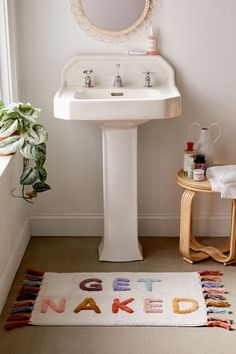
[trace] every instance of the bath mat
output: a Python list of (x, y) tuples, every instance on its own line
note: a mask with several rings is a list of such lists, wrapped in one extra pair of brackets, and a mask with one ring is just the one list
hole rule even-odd
[(5, 326), (6, 330), (27, 325), (48, 326), (220, 326), (227, 329), (231, 329), (231, 321), (227, 318), (229, 304), (225, 297), (225, 290), (221, 282), (221, 273), (217, 271), (161, 273), (62, 273), (42, 272), (30, 269), (25, 274), (25, 279), (17, 297), (12, 306), (12, 310)]

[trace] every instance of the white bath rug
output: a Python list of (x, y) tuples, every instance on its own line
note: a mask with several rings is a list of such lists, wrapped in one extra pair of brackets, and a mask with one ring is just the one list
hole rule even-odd
[[(222, 293), (224, 289), (218, 279), (220, 273), (207, 275), (194, 272), (168, 273), (64, 273), (40, 272), (33, 270), (28, 270), (23, 284), (8, 320), (9, 329), (23, 325), (60, 326), (204, 326), (208, 324), (208, 309), (205, 298), (208, 290), (220, 295), (224, 299)], [(227, 302), (217, 297), (211, 301), (216, 303)], [(226, 310), (223, 306), (221, 311), (225, 314)]]

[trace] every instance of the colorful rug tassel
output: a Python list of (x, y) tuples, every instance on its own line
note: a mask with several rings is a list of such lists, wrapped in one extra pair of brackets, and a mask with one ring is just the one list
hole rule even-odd
[(231, 313), (229, 309), (225, 309), (212, 307), (208, 307), (207, 310), (208, 315), (209, 313), (220, 314), (229, 314)]
[(220, 288), (222, 287), (222, 283), (221, 282), (207, 281), (202, 281), (202, 286), (208, 288)]
[(208, 326), (211, 327), (217, 327), (215, 326), (221, 327), (225, 329), (230, 330), (232, 329), (232, 327), (230, 323), (228, 323), (221, 321), (208, 321)]
[(228, 308), (230, 304), (224, 295), (226, 291), (222, 284), (221, 279), (221, 272), (217, 270), (207, 270), (199, 272), (203, 293), (205, 300), (207, 310), (208, 318), (207, 326), (212, 327), (220, 327), (228, 330), (232, 330), (232, 321), (229, 319), (221, 316), (224, 315), (230, 314), (230, 310)]
[(209, 299), (218, 301), (221, 300), (226, 300), (226, 297), (220, 294), (214, 293), (203, 293), (205, 299)]
[(35, 302), (34, 300), (25, 300), (21, 301), (17, 301), (13, 302), (12, 306), (13, 308), (18, 307), (32, 306), (36, 303)]
[(5, 330), (9, 330), (20, 327), (26, 326), (30, 324), (30, 320), (36, 299), (40, 290), (40, 285), (42, 284), (44, 272), (32, 269), (28, 269), (26, 274), (25, 279), (17, 297), (16, 296), (16, 301), (13, 302), (10, 316), (8, 316), (7, 321), (5, 325)]
[(26, 274), (25, 277), (25, 279), (27, 279), (31, 281), (42, 281), (43, 277), (41, 276), (35, 276), (28, 274)]
[(229, 307), (230, 305), (230, 303), (226, 301), (216, 301), (206, 300), (206, 306), (209, 307), (209, 306), (216, 307)]
[(26, 326), (31, 322), (28, 320), (21, 320), (19, 321), (12, 321), (7, 323), (4, 328), (6, 329), (4, 330), (9, 330), (20, 327)]
[(34, 287), (22, 286), (19, 292), (21, 294), (30, 293), (34, 292), (32, 293), (38, 293), (40, 289), (40, 287)]
[(37, 298), (38, 294), (36, 294), (32, 292), (32, 293), (25, 294), (21, 294), (17, 296), (16, 300), (18, 301), (27, 300), (35, 300)]
[(220, 276), (221, 274), (222, 273), (218, 270), (206, 270), (198, 272), (200, 275), (200, 276), (207, 275), (213, 275)]
[(210, 281), (221, 282), (221, 278), (220, 276), (206, 275), (202, 275), (204, 276), (200, 276), (201, 280), (204, 281)]
[(203, 287), (203, 292), (206, 293), (227, 293), (225, 289), (226, 288), (221, 287), (223, 288), (209, 288)]
[(32, 313), (33, 309), (33, 307), (31, 306), (27, 306), (25, 307), (13, 308), (11, 312), (11, 314), (20, 313)]
[(27, 269), (27, 274), (33, 276), (39, 276), (43, 277), (44, 275), (46, 273), (38, 270), (32, 269)]
[(36, 281), (31, 281), (27, 279), (23, 281), (23, 285), (27, 286), (28, 287), (32, 287), (30, 288), (35, 287), (41, 287), (39, 286), (43, 283), (42, 282)]
[(7, 321), (12, 321), (25, 320), (29, 320), (31, 317), (31, 313), (17, 313), (10, 315), (7, 319)]
[(233, 322), (231, 319), (225, 318), (218, 315), (213, 315), (215, 316), (210, 315), (212, 316), (208, 316), (208, 321), (220, 321), (232, 324)]

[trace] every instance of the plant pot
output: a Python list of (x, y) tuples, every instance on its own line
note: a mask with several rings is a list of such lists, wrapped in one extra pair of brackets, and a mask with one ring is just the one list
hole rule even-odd
[[(8, 154), (0, 153), (0, 156), (8, 156), (15, 155), (15, 153)], [(12, 134), (10, 136), (20, 135), (19, 131), (17, 131)], [(0, 137), (0, 141), (3, 141), (7, 139), (9, 137), (3, 137), (5, 138)]]

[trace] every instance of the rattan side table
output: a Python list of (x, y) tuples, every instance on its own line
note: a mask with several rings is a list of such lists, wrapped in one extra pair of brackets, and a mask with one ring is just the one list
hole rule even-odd
[(177, 184), (185, 189), (183, 193), (181, 201), (180, 224), (180, 242), (179, 246), (180, 252), (184, 259), (192, 264), (211, 257), (218, 262), (228, 265), (236, 262), (236, 201), (234, 198), (232, 201), (231, 228), (231, 233), (229, 239), (224, 243), (216, 247), (200, 244), (195, 238), (192, 232), (192, 220), (193, 200), (195, 195), (200, 192), (207, 193), (214, 193), (211, 188), (210, 184), (207, 179), (201, 182), (195, 182), (194, 180), (187, 178), (186, 173), (181, 169), (177, 174), (176, 178)]

